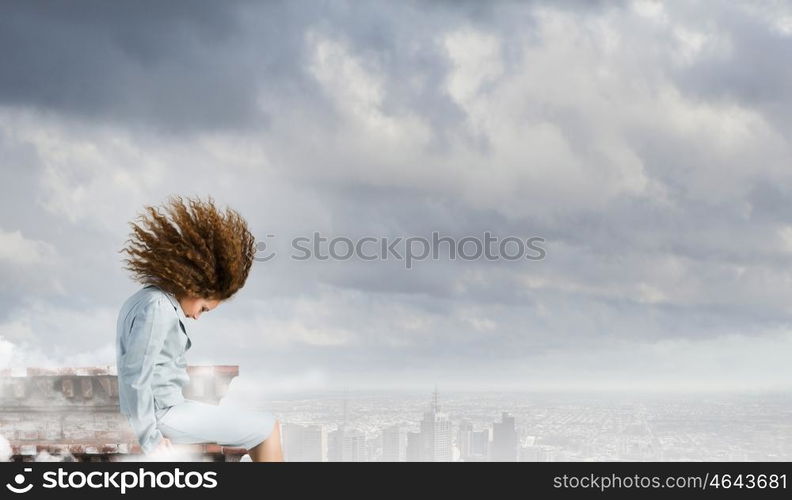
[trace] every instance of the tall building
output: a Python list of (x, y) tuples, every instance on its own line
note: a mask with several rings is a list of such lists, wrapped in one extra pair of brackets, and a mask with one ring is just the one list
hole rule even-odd
[(471, 447), (470, 454), (467, 461), (484, 462), (489, 460), (490, 430), (488, 429), (483, 429), (483, 430), (471, 432)]
[(469, 420), (463, 419), (460, 423), (457, 432), (457, 437), (456, 441), (460, 456), (460, 461), (467, 461), (471, 455), (473, 426)]
[(367, 461), (372, 462), (382, 462), (382, 434), (380, 433), (371, 438), (366, 434), (365, 443), (365, 454)]
[(501, 422), (493, 422), (493, 435), (491, 460), (499, 462), (513, 462), (517, 461), (517, 452), (518, 438), (515, 423), (515, 417), (509, 416), (507, 412), (502, 412)]
[(419, 462), (424, 461), (422, 454), (423, 444), (421, 432), (407, 432), (407, 444), (405, 456), (407, 462)]
[(366, 451), (366, 442), (365, 435), (362, 431), (342, 426), (330, 433), (329, 440), (328, 459), (332, 462), (364, 462), (367, 460)]
[(292, 423), (283, 424), (284, 460), (292, 462), (325, 462), (328, 460), (327, 455), (327, 434), (324, 425), (304, 425)]
[(424, 417), (420, 425), (421, 442), (420, 451), (420, 461), (437, 462), (451, 462), (453, 457), (452, 446), (451, 423), (448, 415), (439, 409), (437, 389), (434, 390), (432, 404), (430, 410), (424, 413)]
[(367, 460), (365, 434), (361, 431), (351, 427), (348, 418), (348, 399), (345, 394), (342, 403), (342, 421), (338, 428), (330, 433), (328, 437), (328, 460), (332, 462), (363, 462)]
[(382, 456), (381, 461), (386, 462), (401, 462), (405, 461), (407, 444), (406, 439), (406, 435), (398, 424), (383, 429), (382, 435)]

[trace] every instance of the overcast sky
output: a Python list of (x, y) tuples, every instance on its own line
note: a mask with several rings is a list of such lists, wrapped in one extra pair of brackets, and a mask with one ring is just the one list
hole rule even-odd
[[(190, 364), (239, 364), (238, 389), (268, 397), (282, 391), (348, 388), (528, 390), (593, 389), (683, 390), (778, 389), (792, 385), (792, 155), (789, 132), (792, 128), (792, 6), (787, 2), (217, 2), (18, 2), (0, 5), (0, 365), (15, 367), (113, 365), (116, 316), (123, 301), (140, 287), (123, 271), (120, 253), (132, 220), (145, 204), (159, 204), (170, 194), (209, 196), (246, 216), (256, 237), (281, 250), (273, 260), (255, 263), (246, 286), (230, 301), (191, 324)], [(329, 237), (470, 236), (544, 237), (544, 261), (423, 261), (408, 270), (397, 261), (294, 261), (288, 257), (289, 239), (316, 231)]]

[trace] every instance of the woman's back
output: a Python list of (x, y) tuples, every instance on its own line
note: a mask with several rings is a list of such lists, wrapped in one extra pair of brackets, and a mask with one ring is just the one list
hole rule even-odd
[(186, 322), (174, 297), (153, 285), (149, 285), (142, 288), (124, 302), (118, 316), (116, 338), (116, 351), (120, 412), (127, 416), (145, 451), (148, 445), (154, 445), (159, 439), (155, 415), (155, 411), (183, 402), (183, 389), (189, 381), (185, 354), (191, 345), (186, 328)]

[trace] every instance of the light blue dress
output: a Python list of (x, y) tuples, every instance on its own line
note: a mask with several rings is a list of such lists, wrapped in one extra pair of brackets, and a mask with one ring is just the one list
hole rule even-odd
[(188, 333), (186, 317), (174, 296), (155, 286), (147, 285), (127, 299), (120, 310), (117, 323), (116, 346), (120, 412), (125, 415), (137, 437), (143, 452), (148, 454), (158, 446), (164, 436), (174, 443), (212, 443), (249, 449), (264, 441), (274, 429), (275, 417), (269, 412), (226, 407), (184, 398), (182, 390), (189, 382), (185, 354), (192, 344)]

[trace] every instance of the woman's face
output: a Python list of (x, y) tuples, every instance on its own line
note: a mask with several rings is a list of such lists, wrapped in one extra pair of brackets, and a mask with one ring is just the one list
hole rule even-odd
[(210, 311), (217, 307), (221, 301), (214, 299), (209, 299), (194, 297), (186, 297), (179, 300), (181, 306), (185, 316), (197, 320), (202, 313)]

